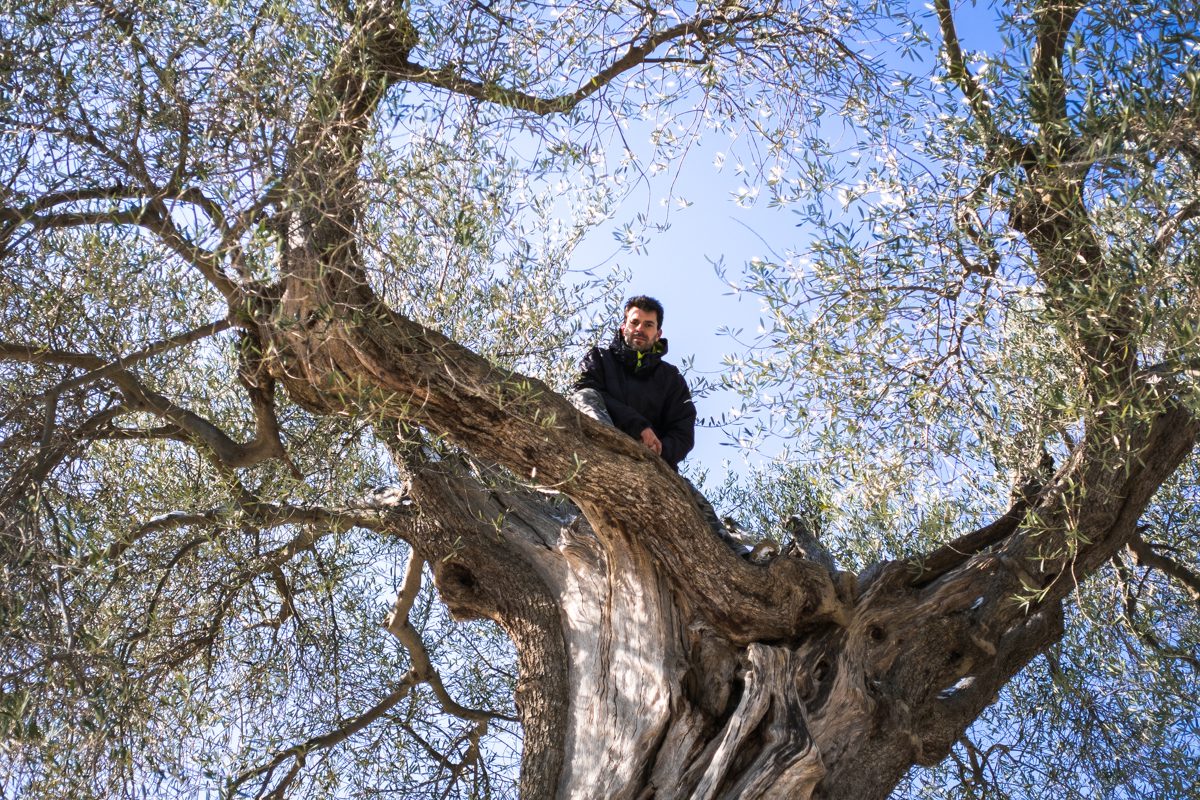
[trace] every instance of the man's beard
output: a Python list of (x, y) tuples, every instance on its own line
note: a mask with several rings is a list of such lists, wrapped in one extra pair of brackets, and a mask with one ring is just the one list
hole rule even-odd
[(633, 334), (625, 334), (623, 338), (627, 346), (631, 349), (641, 352), (646, 352), (650, 350), (652, 345), (648, 337), (643, 336), (640, 340), (635, 341)]

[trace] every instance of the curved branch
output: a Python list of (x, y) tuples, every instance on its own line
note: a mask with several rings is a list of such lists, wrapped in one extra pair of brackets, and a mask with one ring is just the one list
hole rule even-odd
[(0, 207), (0, 222), (6, 226), (0, 233), (0, 250), (12, 230), (32, 218), (57, 206), (91, 202), (97, 200), (129, 200), (144, 196), (143, 190), (136, 186), (118, 183), (110, 185), (49, 192), (38, 197), (20, 208)]
[(1175, 560), (1163, 555), (1155, 550), (1154, 545), (1143, 539), (1139, 533), (1135, 533), (1127, 543), (1127, 547), (1136, 565), (1159, 570), (1179, 582), (1192, 601), (1200, 605), (1200, 575)]
[(1053, 460), (1043, 447), (1037, 474), (1025, 481), (1014, 494), (1013, 502), (1005, 513), (991, 523), (936, 549), (930, 553), (908, 560), (909, 567), (913, 572), (909, 584), (917, 588), (928, 583), (965, 563), (969, 558), (1004, 540), (1016, 531), (1054, 471)]
[(115, 426), (105, 432), (103, 438), (110, 441), (143, 441), (166, 440), (178, 441), (186, 444), (190, 442), (185, 432), (176, 425), (163, 425), (152, 428), (123, 428)]
[(768, 19), (770, 15), (765, 13), (698, 17), (649, 35), (642, 41), (628, 43), (623, 54), (582, 84), (573, 92), (553, 97), (541, 97), (520, 91), (469, 79), (452, 67), (431, 68), (405, 61), (389, 71), (390, 78), (433, 86), (480, 100), (544, 116), (569, 111), (610, 84), (621, 75), (641, 65), (666, 60), (649, 58), (662, 45), (694, 36), (702, 38), (718, 27), (738, 28)]
[(164, 396), (145, 387), (130, 372), (118, 371), (111, 378), (127, 397), (129, 408), (154, 414), (178, 426), (189, 434), (197, 443), (202, 444), (218, 463), (225, 467), (236, 468), (253, 466), (272, 458), (278, 458), (288, 464), (288, 457), (276, 429), (258, 420), (254, 439), (246, 444), (238, 443), (218, 426), (207, 419), (169, 400)]
[(995, 521), (936, 549), (927, 555), (909, 559), (908, 563), (911, 570), (910, 586), (918, 587), (925, 585), (964, 563), (971, 557), (1002, 541), (1015, 532), (1030, 506), (1028, 502), (1018, 502)]
[(450, 696), (430, 658), (428, 651), (420, 634), (410, 623), (408, 613), (420, 590), (425, 562), (414, 551), (410, 556), (401, 591), (392, 610), (386, 619), (385, 628), (409, 653), (413, 665), (412, 672), (420, 681), (429, 685), (444, 712), (462, 719), (477, 722), (485, 722), (491, 719), (500, 719), (517, 723), (516, 718), (496, 712), (471, 709), (462, 706)]
[(131, 547), (146, 536), (155, 532), (198, 525), (210, 525), (218, 523), (227, 512), (223, 509), (211, 509), (203, 512), (192, 512), (174, 511), (150, 520), (131, 532), (115, 541), (102, 551), (92, 553), (82, 562), (90, 567), (102, 561), (116, 561)]
[(148, 213), (139, 224), (157, 235), (166, 246), (197, 269), (231, 304), (242, 296), (238, 287), (223, 274), (219, 255), (196, 244), (183, 235), (172, 219), (162, 200), (157, 197), (147, 205)]
[(289, 759), (295, 760), (292, 769), (272, 792), (270, 796), (278, 795), (290, 783), (310, 752), (327, 749), (345, 741), (385, 715), (411, 692), (421, 681), (414, 671), (410, 671), (401, 680), (395, 689), (362, 714), (343, 721), (327, 732), (291, 746), (280, 752), (268, 763), (246, 771), (231, 779), (225, 788), (228, 796), (237, 796), (239, 787), (260, 775), (264, 775), (263, 784), (269, 783), (276, 769)]
[(289, 463), (279, 435), (270, 398), (253, 386), (246, 386), (255, 410), (256, 422), (256, 438), (246, 445), (239, 444), (213, 423), (145, 387), (121, 362), (126, 359), (136, 362), (178, 346), (193, 342), (231, 326), (228, 321), (218, 321), (190, 332), (169, 338), (110, 363), (92, 354), (50, 349), (24, 343), (0, 342), (0, 358), (31, 363), (52, 363), (85, 368), (93, 371), (75, 381), (81, 386), (85, 379), (97, 373), (112, 380), (127, 396), (127, 410), (140, 410), (154, 414), (173, 423), (205, 446), (222, 465), (229, 467), (253, 466), (269, 458), (277, 457)]

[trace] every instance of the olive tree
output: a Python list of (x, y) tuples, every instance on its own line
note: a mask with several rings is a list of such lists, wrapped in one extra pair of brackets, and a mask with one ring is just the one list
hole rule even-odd
[[(1008, 797), (1185, 796), (1193, 785), (1198, 578), (1193, 444), (1196, 264), (1196, 33), (1186, 5), (1011, 3), (959, 9), (940, 1), (918, 16), (897, 15), (897, 55), (937, 53), (928, 73), (912, 68), (896, 79), (910, 102), (884, 110), (865, 107), (857, 116), (861, 135), (841, 143), (847, 157), (813, 166), (804, 181), (778, 185), (778, 200), (795, 205), (814, 237), (799, 247), (753, 264), (735, 286), (763, 302), (765, 332), (758, 344), (731, 358), (725, 382), (745, 399), (739, 438), (748, 444), (783, 435), (790, 448), (767, 491), (738, 487), (737, 498), (764, 531), (795, 512), (814, 519), (843, 565), (858, 570), (895, 560), (910, 564), (918, 586), (942, 556), (960, 564), (922, 591), (975, 570), (968, 607), (947, 610), (986, 622), (990, 581), (1013, 581), (1003, 593), (1020, 614), (1062, 616), (1066, 627), (1029, 640), (1043, 656), (1009, 681), (980, 681), (979, 664), (996, 662), (991, 650), (947, 642), (940, 652), (973, 662), (956, 684), (931, 681), (926, 697), (999, 699), (970, 730), (958, 729), (951, 757), (934, 773), (911, 772), (902, 793)], [(892, 625), (888, 635), (914, 636)], [(949, 750), (949, 737), (930, 761)]]
[[(794, 545), (765, 565), (738, 558), (707, 527), (682, 479), (638, 443), (577, 413), (559, 394), (589, 318), (619, 287), (568, 270), (570, 250), (640, 166), (634, 154), (599, 153), (597, 135), (637, 116), (653, 126), (651, 171), (688, 148), (694, 128), (748, 122), (765, 157), (805, 162), (800, 132), (834, 95), (878, 130), (880, 100), (856, 84), (866, 68), (843, 39), (859, 10), (830, 5), (330, 4), (307, 5), (29, 3), (4, 14), (2, 261), (4, 266), (3, 711), (7, 789), (28, 795), (196, 792), (258, 795), (406, 792), (502, 795), (513, 772), (523, 796), (886, 797), (914, 764), (937, 765), (1007, 683), (1064, 635), (1064, 609), (1082, 581), (1132, 544), (1194, 589), (1193, 573), (1139, 536), (1140, 519), (1193, 448), (1186, 286), (1143, 281), (1121, 249), (1141, 243), (1163, 268), (1186, 273), (1192, 209), (1187, 130), (1192, 98), (1187, 68), (1168, 70), (1157, 92), (1110, 94), (1073, 66), (1078, 40), (1110, 58), (1103, 20), (1057, 4), (1022, 8), (1011, 20), (1031, 58), (991, 85), (961, 53), (949, 7), (939, 7), (946, 78), (966, 107), (929, 141), (961, 155), (935, 195), (962, 213), (880, 214), (875, 225), (920, 223), (908, 239), (945, 258), (848, 258), (840, 265), (875, 309), (826, 341), (853, 334), (867, 355), (878, 332), (928, 343), (931, 329), (905, 321), (908, 269), (962, 267), (932, 292), (955, 310), (975, 291), (981, 311), (956, 318), (962, 342), (1027, 313), (1055, 332), (1029, 358), (1054, 367), (1053, 380), (1018, 372), (1008, 398), (1044, 412), (1040, 428), (998, 417), (978, 429), (978, 451), (1008, 435), (1022, 447), (995, 449), (995, 464), (1021, 475), (1013, 491), (982, 478), (995, 515), (959, 514), (924, 551), (897, 551), (858, 572), (845, 571), (796, 523)], [(1143, 230), (1123, 230), (1089, 179), (1119, 166)], [(803, 310), (778, 320), (809, 333)], [(840, 424), (871, 427), (870, 413)]]

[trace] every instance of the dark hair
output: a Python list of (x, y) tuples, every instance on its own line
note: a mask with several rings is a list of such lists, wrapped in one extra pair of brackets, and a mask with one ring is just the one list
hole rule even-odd
[(623, 315), (627, 317), (628, 311), (632, 308), (637, 308), (643, 311), (656, 313), (658, 317), (658, 327), (661, 328), (663, 323), (664, 311), (662, 304), (654, 298), (643, 295), (638, 295), (627, 300), (624, 309)]

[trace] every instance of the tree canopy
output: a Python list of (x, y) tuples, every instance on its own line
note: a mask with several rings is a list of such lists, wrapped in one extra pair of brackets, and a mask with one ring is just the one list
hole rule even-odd
[[(11, 796), (594, 796), (599, 797), (1184, 796), (1194, 781), (1197, 653), (1197, 338), (1198, 34), (1189, 3), (1018, 3), (960, 10), (940, 0), (927, 12), (875, 3), (228, 3), (7, 3), (0, 18), (0, 521), (0, 787)], [(622, 275), (573, 269), (572, 250), (647, 174), (680, 168), (700, 136), (736, 136), (758, 169), (767, 198), (798, 213), (801, 237), (728, 278), (764, 304), (765, 333), (729, 358), (724, 384), (741, 395), (760, 436), (788, 441), (782, 457), (715, 490), (718, 505), (785, 547), (766, 565), (739, 559), (706, 526), (681, 479), (638, 443), (579, 415), (559, 394), (623, 296)]]

